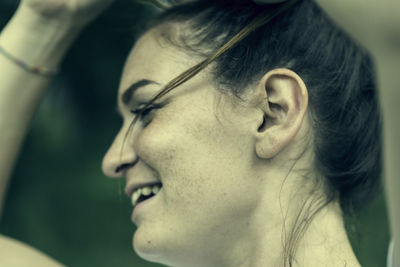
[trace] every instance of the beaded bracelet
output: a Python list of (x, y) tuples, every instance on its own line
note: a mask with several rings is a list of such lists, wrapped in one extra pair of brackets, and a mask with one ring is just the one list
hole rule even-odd
[(33, 65), (25, 62), (17, 58), (8, 52), (1, 46), (0, 47), (0, 54), (4, 55), (5, 57), (11, 61), (25, 70), (32, 73), (43, 76), (52, 76), (56, 75), (59, 71), (58, 69), (52, 69)]

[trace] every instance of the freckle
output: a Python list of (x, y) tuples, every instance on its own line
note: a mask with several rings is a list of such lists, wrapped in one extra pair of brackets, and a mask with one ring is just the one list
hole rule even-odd
[(146, 242), (149, 244), (151, 244), (151, 241), (149, 240)]

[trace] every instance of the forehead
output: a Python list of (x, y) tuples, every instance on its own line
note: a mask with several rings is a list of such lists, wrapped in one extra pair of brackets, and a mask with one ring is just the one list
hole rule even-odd
[[(195, 60), (181, 49), (172, 45), (163, 37), (166, 33), (167, 29), (165, 26), (159, 26), (145, 33), (137, 42), (129, 54), (124, 67), (119, 90), (119, 94), (123, 93), (123, 91), (131, 85), (139, 80), (146, 79), (155, 81), (161, 85), (164, 85), (197, 62)], [(167, 31), (171, 31), (171, 28)]]

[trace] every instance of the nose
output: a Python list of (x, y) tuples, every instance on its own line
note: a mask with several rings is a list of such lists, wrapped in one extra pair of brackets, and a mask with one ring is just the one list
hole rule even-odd
[(129, 136), (124, 143), (125, 135), (121, 132), (117, 136), (103, 158), (102, 165), (102, 170), (105, 175), (109, 177), (116, 178), (123, 177), (124, 171), (130, 168), (135, 165), (137, 161), (137, 157), (134, 151), (133, 145), (129, 141)]

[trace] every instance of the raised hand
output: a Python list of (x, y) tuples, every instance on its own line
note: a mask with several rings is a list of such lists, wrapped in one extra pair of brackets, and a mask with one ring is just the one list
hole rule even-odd
[[(29, 70), (36, 69), (38, 73), (45, 73), (45, 70), (51, 70), (51, 74), (56, 71), (66, 52), (84, 27), (111, 4), (115, 0), (21, 0), (20, 4), (13, 17), (2, 31), (0, 35), (0, 46), (3, 52), (0, 56), (0, 110), (5, 112), (0, 112), (0, 145), (2, 149), (0, 153), (0, 218), (1, 216), (2, 206), (9, 178), (24, 137), (31, 119), (48, 85), (51, 77), (38, 75)], [(24, 64), (15, 64), (20, 61)]]
[(26, 7), (45, 19), (62, 21), (71, 22), (75, 25), (80, 26), (84, 26), (92, 20), (104, 10), (111, 4), (116, 0), (22, 0), (21, 5), (22, 7)]

